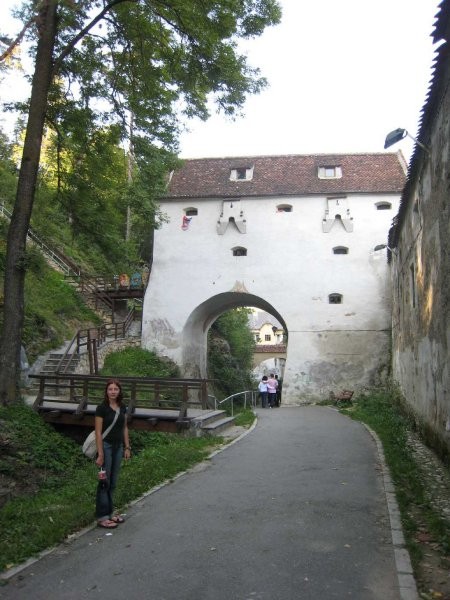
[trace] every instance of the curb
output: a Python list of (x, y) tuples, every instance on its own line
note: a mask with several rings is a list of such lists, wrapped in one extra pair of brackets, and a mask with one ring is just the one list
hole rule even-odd
[(406, 547), (401, 522), (400, 513), (396, 499), (395, 490), (385, 458), (383, 447), (377, 434), (367, 424), (362, 423), (372, 437), (376, 445), (379, 458), (382, 469), (383, 484), (385, 492), (391, 529), (392, 540), (394, 551), (394, 555), (398, 578), (400, 595), (401, 600), (419, 600), (418, 590), (414, 576), (409, 553)]

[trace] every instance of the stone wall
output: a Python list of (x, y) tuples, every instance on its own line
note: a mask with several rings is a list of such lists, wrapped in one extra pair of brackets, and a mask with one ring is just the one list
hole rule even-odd
[(442, 48), (431, 90), (430, 99), (424, 110), (423, 125), (418, 137), (427, 144), (429, 151), (417, 148), (410, 167), (409, 180), (403, 195), (398, 225), (390, 232), (395, 245), (392, 259), (393, 307), (393, 375), (406, 401), (422, 424), (432, 431), (433, 437), (450, 450), (450, 334), (449, 325), (450, 303), (450, 224), (449, 200), (450, 184), (450, 95), (449, 90), (450, 66), (447, 45)]

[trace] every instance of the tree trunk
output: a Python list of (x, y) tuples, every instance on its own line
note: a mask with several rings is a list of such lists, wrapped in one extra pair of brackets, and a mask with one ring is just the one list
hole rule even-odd
[(4, 293), (4, 318), (2, 335), (0, 345), (0, 401), (4, 406), (18, 400), (18, 389), (20, 377), (20, 355), (24, 316), (24, 286), (26, 266), (26, 241), (35, 194), (44, 124), (48, 101), (48, 93), (52, 78), (53, 60), (53, 51), (56, 34), (56, 21), (58, 0), (43, 0), (37, 22), (39, 32), (28, 119), (15, 203), (8, 232), (5, 272)]

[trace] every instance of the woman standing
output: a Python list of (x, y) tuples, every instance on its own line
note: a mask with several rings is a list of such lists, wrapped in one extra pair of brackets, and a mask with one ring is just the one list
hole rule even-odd
[[(99, 480), (97, 489), (96, 502), (96, 514), (98, 526), (109, 529), (115, 528), (125, 520), (121, 516), (113, 514), (113, 493), (116, 486), (122, 458), (129, 459), (131, 452), (126, 416), (126, 408), (123, 404), (123, 396), (120, 382), (116, 379), (111, 379), (106, 382), (104, 401), (97, 406), (95, 418), (95, 430), (98, 455), (96, 461), (97, 466), (106, 470), (106, 480)], [(103, 439), (102, 433), (113, 423), (115, 418), (115, 423)]]

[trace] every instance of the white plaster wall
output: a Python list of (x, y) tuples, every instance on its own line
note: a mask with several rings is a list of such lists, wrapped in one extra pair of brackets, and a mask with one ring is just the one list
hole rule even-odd
[[(155, 235), (154, 260), (144, 304), (142, 340), (143, 346), (169, 356), (178, 362), (187, 374), (205, 376), (206, 332), (215, 318), (238, 302), (268, 310), (284, 325), (289, 335), (284, 385), (284, 402), (297, 403), (321, 397), (331, 389), (360, 386), (369, 383), (382, 363), (388, 360), (390, 317), (390, 297), (385, 250), (373, 252), (374, 245), (385, 243), (390, 223), (398, 208), (398, 197), (394, 195), (347, 195), (355, 231), (347, 233), (338, 221), (329, 233), (323, 233), (322, 226), (326, 205), (326, 197), (258, 198), (240, 200), (245, 214), (247, 233), (241, 234), (231, 222), (224, 235), (217, 235), (216, 224), (222, 208), (222, 200), (172, 200), (160, 203), (169, 219)], [(199, 209), (186, 231), (181, 230), (182, 217), (187, 206)], [(328, 304), (328, 295), (335, 292), (343, 294), (343, 305)], [(392, 203), (392, 210), (379, 212), (374, 204), (381, 200)], [(247, 256), (233, 257), (231, 249), (237, 246), (247, 247)], [(336, 246), (348, 246), (349, 255), (334, 255), (331, 249)], [(276, 205), (292, 203), (292, 213), (276, 212)]]

